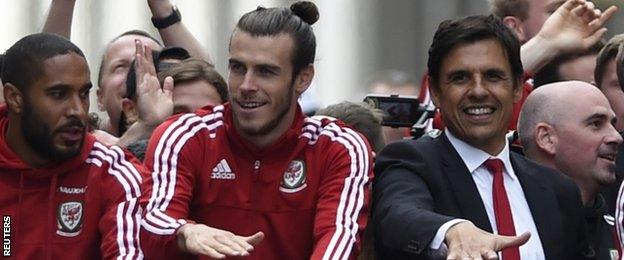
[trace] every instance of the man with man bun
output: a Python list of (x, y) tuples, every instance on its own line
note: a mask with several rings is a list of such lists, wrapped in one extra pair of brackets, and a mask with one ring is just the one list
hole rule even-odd
[(141, 238), (142, 247), (148, 258), (172, 258), (186, 253), (214, 258), (245, 256), (251, 259), (356, 259), (362, 230), (367, 226), (369, 183), (372, 176), (372, 151), (364, 137), (340, 122), (326, 118), (306, 118), (296, 101), (309, 86), (314, 76), (315, 38), (311, 25), (319, 18), (317, 7), (312, 2), (296, 2), (289, 8), (259, 8), (246, 14), (238, 21), (229, 45), (229, 103), (172, 118), (156, 129), (149, 143), (145, 163), (152, 173), (143, 186), (145, 190), (141, 202), (145, 209)]

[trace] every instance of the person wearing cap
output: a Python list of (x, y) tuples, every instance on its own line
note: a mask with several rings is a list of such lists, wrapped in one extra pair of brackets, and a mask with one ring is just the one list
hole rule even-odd
[[(167, 77), (171, 77), (175, 83), (173, 91), (173, 114), (184, 113), (190, 113), (204, 106), (215, 106), (223, 103), (227, 101), (228, 93), (227, 85), (219, 73), (213, 69), (211, 65), (204, 61), (199, 59), (189, 58), (188, 53), (182, 48), (174, 47), (172, 48), (166, 48), (161, 52), (153, 52), (153, 57), (157, 64), (155, 72), (158, 74), (159, 82), (163, 85)], [(123, 111), (121, 119), (120, 126), (129, 126), (138, 120), (139, 115), (136, 106), (137, 102), (135, 69), (131, 67), (127, 80), (127, 95), (123, 101)], [(139, 159), (143, 161), (148, 140), (150, 136), (144, 136), (127, 145), (126, 148), (132, 152)]]
[[(157, 105), (170, 102), (164, 100), (164, 96), (137, 97), (137, 106), (144, 108), (141, 112), (145, 116), (129, 127), (127, 132), (123, 135), (119, 133), (122, 110), (122, 101), (126, 93), (126, 77), (131, 64), (134, 59), (135, 47), (135, 41), (138, 40), (147, 45), (153, 50), (161, 50), (164, 46), (155, 38), (146, 32), (139, 30), (130, 30), (119, 35), (106, 45), (102, 58), (98, 74), (97, 102), (99, 110), (104, 112), (108, 115), (93, 132), (98, 139), (108, 144), (116, 144), (124, 147), (141, 138), (149, 137), (154, 128), (171, 114), (172, 107)], [(152, 24), (157, 28), (165, 46), (177, 46), (185, 48), (193, 57), (202, 59), (212, 64), (210, 56), (182, 21), (182, 15), (176, 6), (169, 0), (146, 0), (147, 4), (152, 14)], [(43, 32), (56, 33), (70, 39), (73, 14), (76, 1), (72, 0), (55, 1), (51, 3), (50, 10), (43, 28)], [(144, 117), (155, 121), (142, 121)]]
[[(140, 89), (137, 80), (136, 59), (132, 61), (126, 79), (126, 93), (122, 100), (122, 112), (117, 125), (119, 126), (118, 132), (122, 136), (118, 138), (100, 132), (100, 136), (106, 136), (110, 142), (122, 145), (135, 155), (139, 160), (143, 160), (146, 144), (150, 137), (152, 131), (144, 127), (144, 122), (151, 122), (155, 126), (163, 122), (167, 117), (171, 116), (174, 107), (172, 97), (163, 95), (158, 91), (151, 91), (148, 89)], [(178, 47), (166, 47), (160, 51), (151, 50), (151, 57), (153, 62), (150, 66), (150, 74), (155, 77), (159, 71), (166, 69), (190, 57), (189, 53), (185, 49)], [(145, 113), (145, 110), (149, 110), (158, 111), (155, 113)], [(165, 79), (159, 81), (161, 86), (165, 84)], [(145, 102), (146, 99), (151, 102)]]
[[(136, 77), (135, 60), (133, 60), (128, 71), (125, 84), (126, 87), (125, 94), (122, 100), (122, 112), (119, 121), (117, 125), (119, 126), (118, 133), (123, 136), (128, 129), (136, 122), (143, 119), (139, 118), (139, 102), (140, 96), (137, 92)], [(160, 51), (152, 50), (152, 58), (154, 66), (154, 72), (157, 74), (162, 71), (177, 64), (190, 57), (189, 53), (185, 49), (178, 47), (166, 47)], [(168, 108), (167, 112), (167, 116), (171, 115), (173, 110)], [(164, 118), (159, 122), (154, 122), (158, 124), (163, 122)], [(149, 134), (141, 138), (149, 138)]]
[[(163, 95), (164, 92), (148, 88), (141, 89), (137, 84), (136, 65), (136, 59), (131, 61), (124, 85), (126, 88), (123, 92), (125, 93), (121, 101), (122, 109), (117, 125), (118, 127), (117, 132), (122, 136), (116, 137), (106, 132), (99, 130), (93, 130), (94, 134), (98, 140), (108, 144), (115, 144), (127, 148), (135, 154), (141, 161), (144, 151), (144, 144), (151, 135), (152, 129), (161, 123), (173, 113), (173, 103), (172, 96)], [(147, 43), (146, 47), (142, 47), (143, 43), (139, 40), (135, 41), (136, 48), (150, 48), (146, 53), (151, 53), (150, 57), (152, 61), (150, 71), (155, 78), (159, 71), (168, 68), (177, 63), (191, 56), (184, 48), (178, 47), (166, 47), (160, 51), (152, 50)], [(164, 80), (160, 80), (162, 87), (164, 84)]]
[(335, 119), (306, 117), (297, 101), (313, 80), (316, 42), (311, 25), (318, 20), (318, 10), (312, 2), (295, 2), (288, 8), (258, 8), (242, 16), (233, 32), (229, 47), (229, 100), (226, 104), (172, 117), (156, 129), (149, 143), (144, 164), (152, 174), (141, 186), (146, 189), (141, 199), (145, 214), (142, 222), (141, 241), (146, 258), (173, 259), (195, 255), (212, 258), (239, 257), (246, 256), (250, 259), (355, 259), (360, 251), (360, 239), (367, 222), (369, 189), (372, 172), (372, 150), (365, 137)]

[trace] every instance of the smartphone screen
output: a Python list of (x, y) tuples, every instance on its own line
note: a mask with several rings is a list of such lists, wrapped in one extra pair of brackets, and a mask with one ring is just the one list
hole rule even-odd
[(416, 97), (410, 96), (398, 96), (394, 95), (390, 96), (374, 95), (368, 95), (365, 99), (366, 102), (372, 103), (373, 106), (383, 111), (384, 115), (382, 125), (396, 127), (410, 127), (416, 123), (422, 113), (419, 109), (420, 102)]

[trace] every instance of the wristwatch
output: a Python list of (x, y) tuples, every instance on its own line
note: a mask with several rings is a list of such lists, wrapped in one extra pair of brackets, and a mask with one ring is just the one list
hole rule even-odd
[(158, 18), (154, 17), (151, 18), (152, 24), (158, 29), (163, 29), (168, 27), (176, 23), (181, 21), (181, 16), (180, 12), (175, 4), (172, 8), (172, 13), (166, 17), (162, 18)]

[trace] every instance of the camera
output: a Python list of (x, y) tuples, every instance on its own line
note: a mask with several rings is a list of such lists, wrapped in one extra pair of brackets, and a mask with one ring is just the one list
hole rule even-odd
[(382, 110), (384, 114), (382, 121), (382, 126), (397, 127), (411, 127), (412, 137), (417, 138), (424, 134), (427, 123), (427, 119), (433, 118), (435, 111), (432, 105), (421, 104), (418, 97), (405, 95), (401, 96), (393, 94), (391, 95), (387, 95), (369, 94), (364, 98), (364, 102), (366, 102), (375, 108)]

